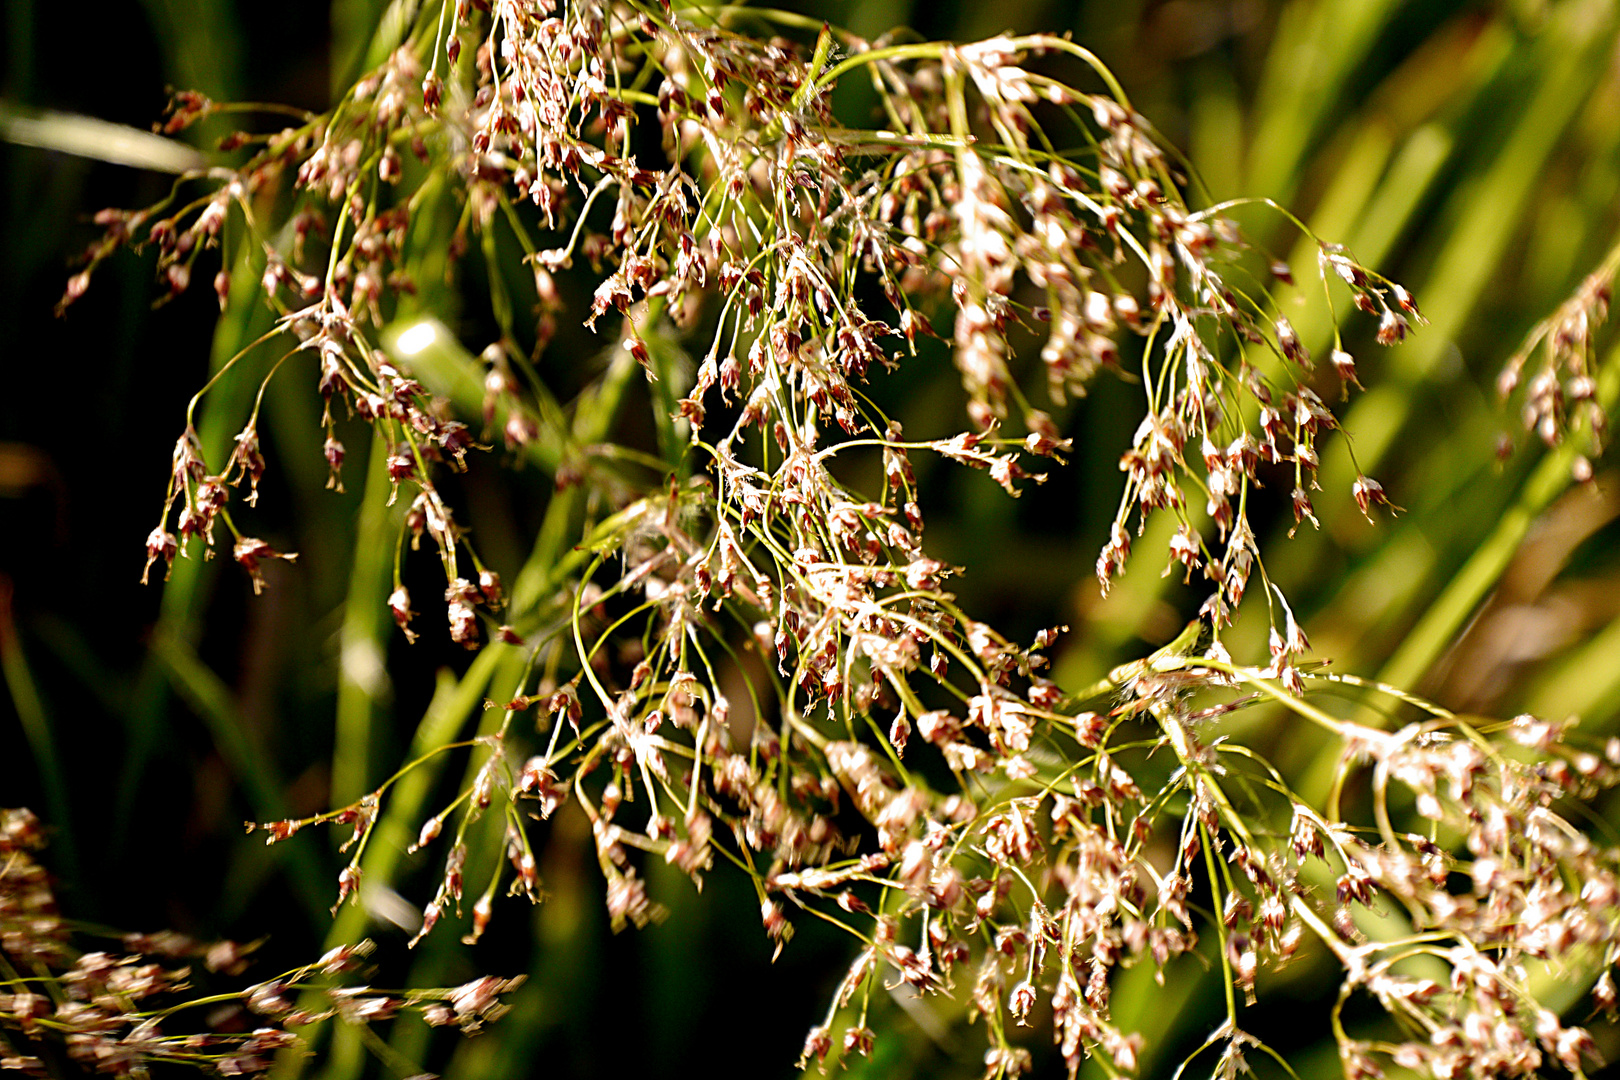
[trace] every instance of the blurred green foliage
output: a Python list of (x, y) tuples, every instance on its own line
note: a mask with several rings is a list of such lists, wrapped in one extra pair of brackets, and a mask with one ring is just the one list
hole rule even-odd
[[(398, 1023), (381, 1062), (345, 1031), (282, 1073), (346, 1078), (415, 1063), (453, 1077), (786, 1072), (847, 959), (845, 942), (808, 924), (773, 966), (747, 883), (717, 872), (700, 898), (676, 875), (652, 881), (669, 919), (641, 933), (609, 934), (597, 876), (564, 817), (541, 861), (549, 899), (531, 912), (513, 906), (475, 950), (441, 934), (408, 955), (382, 904), (327, 917), (336, 853), (314, 834), (268, 850), (239, 823), (312, 812), (353, 799), (421, 747), (489, 722), (481, 706), (512, 691), (521, 663), (498, 647), (469, 659), (430, 642), (407, 647), (384, 615), (392, 518), (379, 454), (354, 439), (347, 494), (326, 492), (314, 395), (294, 378), (274, 382), (264, 412), (271, 477), (257, 530), (303, 557), (256, 600), (238, 575), (192, 559), (160, 590), (134, 583), (184, 402), (215, 365), (267, 328), (254, 273), (237, 274), (227, 316), (199, 294), (153, 309), (149, 264), (121, 258), (64, 321), (49, 315), (93, 209), (151, 201), (163, 176), (7, 144), (0, 319), (7, 328), (0, 412), (0, 747), (8, 805), (32, 805), (50, 819), (65, 904), (100, 923), (270, 939), (265, 951), (297, 962), (326, 938), (368, 932), (384, 939), (381, 982), (451, 983), (485, 970), (530, 974), (512, 1016), (473, 1041), (431, 1041), (424, 1026)], [(1070, 29), (1117, 72), (1140, 110), (1189, 155), (1202, 197), (1270, 196), (1416, 294), (1431, 325), (1392, 352), (1347, 337), (1368, 389), (1344, 424), (1360, 470), (1376, 473), (1405, 513), (1372, 527), (1356, 512), (1348, 490), (1357, 470), (1342, 439), (1324, 448), (1320, 530), (1293, 530), (1284, 492), (1271, 490), (1268, 572), (1291, 596), (1319, 654), (1467, 711), (1580, 716), (1587, 732), (1612, 732), (1620, 715), (1620, 496), (1605, 464), (1586, 486), (1570, 482), (1572, 450), (1545, 451), (1494, 396), (1494, 373), (1530, 326), (1558, 304), (1613, 244), (1620, 213), (1620, 87), (1612, 0), (1180, 0), (1129, 2), (859, 0), (798, 6), (868, 36), (905, 24), (931, 38)], [(1197, 598), (1145, 555), (1104, 602), (1090, 571), (1119, 496), (1116, 462), (1136, 423), (1135, 387), (1107, 378), (1057, 417), (1077, 442), (1073, 465), (1015, 504), (984, 477), (938, 463), (921, 467), (934, 555), (964, 567), (962, 605), (1019, 636), (1060, 621), (1074, 626), (1057, 667), (1061, 683), (1078, 686), (1174, 635)], [(5, 10), (4, 118), (48, 107), (145, 127), (162, 109), (164, 84), (319, 108), (362, 67), (399, 0), (260, 4), (151, 0), (86, 15), (72, 6), (11, 0)], [(566, 552), (567, 496), (553, 496), (543, 452), (535, 462), (476, 461), (462, 488), (487, 558), (531, 603)], [(1190, 964), (1163, 988), (1134, 971), (1113, 996), (1120, 1027), (1149, 1035), (1141, 1076), (1165, 1076), (1222, 1015), (1218, 983)], [(1304, 1077), (1336, 1070), (1310, 955), (1266, 979), (1251, 1029), (1291, 1056)], [(942, 1005), (894, 996), (890, 1036), (861, 1076), (974, 1076)], [(432, 871), (402, 852), (440, 777), (423, 770), (391, 802), (368, 872), (410, 895)], [(472, 342), (489, 338), (476, 285), (444, 285), (442, 244), (414, 252), (419, 304)], [(656, 445), (647, 392), (624, 371), (575, 415), (575, 439), (594, 442), (611, 428)], [(918, 364), (880, 386), (886, 407), (923, 438), (960, 407), (958, 387)], [(1333, 763), (1311, 735), (1259, 709), (1233, 722), (1308, 786)], [(567, 401), (599, 346), (567, 325), (544, 361), (547, 383)], [(216, 456), (241, 424), (253, 382), (242, 379), (207, 401), (200, 436)], [(1333, 328), (1285, 289), (1277, 300), (1313, 353), (1325, 353)], [(1315, 246), (1304, 240), (1284, 256), (1305, 289), (1315, 280)], [(472, 357), (445, 355), (445, 388), (452, 396)], [(1233, 639), (1263, 651), (1263, 621)], [(1499, 460), (1499, 431), (1519, 446)]]

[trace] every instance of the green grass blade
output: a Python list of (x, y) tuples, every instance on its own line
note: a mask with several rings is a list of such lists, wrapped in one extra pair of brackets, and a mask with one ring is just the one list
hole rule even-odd
[(337, 807), (354, 802), (371, 788), (372, 726), (377, 712), (392, 693), (386, 666), (388, 635), (394, 630), (385, 605), (392, 586), (392, 567), (400, 508), (387, 506), (392, 486), (387, 473), (388, 447), (379, 434), (372, 439), (363, 498), (356, 524), (349, 592), (344, 606), (340, 640), (339, 676), (331, 776), (331, 804)]
[(0, 671), (15, 712), (29, 746), (44, 794), (53, 832), (53, 844), (59, 849), (62, 869), (69, 880), (78, 881), (79, 861), (70, 794), (46, 706), (30, 667), (14, 618), (11, 579), (0, 573)]
[[(257, 821), (263, 822), (287, 817), (287, 809), (271, 758), (259, 744), (236, 705), (229, 687), (199, 659), (189, 644), (169, 634), (157, 632), (151, 642), (151, 655), (166, 675), (174, 691), (206, 725), (215, 746), (244, 794)], [(294, 889), (314, 921), (324, 916), (323, 888), (316, 860), (305, 848), (288, 846), (286, 856)]]

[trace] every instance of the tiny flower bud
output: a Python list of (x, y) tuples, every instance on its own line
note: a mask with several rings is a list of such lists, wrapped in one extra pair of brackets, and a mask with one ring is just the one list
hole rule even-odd
[(1393, 345), (1403, 340), (1408, 331), (1409, 327), (1407, 320), (1391, 309), (1385, 308), (1381, 318), (1376, 338), (1379, 344), (1387, 346)]
[(390, 595), (388, 601), (390, 611), (396, 623), (405, 635), (408, 641), (414, 643), (417, 639), (417, 634), (409, 628), (409, 623), (415, 614), (410, 605), (410, 598), (407, 590), (402, 586), (395, 589)]
[(1390, 503), (1381, 484), (1372, 478), (1363, 475), (1358, 477), (1352, 486), (1352, 493), (1362, 513), (1371, 521), (1370, 507), (1375, 504), (1381, 504), (1393, 510), (1399, 509)]
[(1275, 326), (1279, 348), (1286, 359), (1308, 370), (1310, 366), (1309, 352), (1300, 341), (1295, 330), (1286, 318), (1278, 317)]
[(1334, 349), (1331, 354), (1331, 361), (1336, 373), (1342, 382), (1346, 384), (1353, 384), (1360, 388), (1360, 384), (1357, 376), (1354, 358), (1348, 353), (1339, 349)]
[(807, 1063), (812, 1060), (819, 1061), (824, 1060), (831, 1047), (831, 1037), (827, 1025), (820, 1025), (811, 1029), (806, 1038), (801, 1058), (801, 1063)]
[(897, 754), (903, 756), (910, 735), (911, 725), (906, 713), (902, 710), (895, 717), (889, 732), (889, 739)]
[(503, 596), (500, 578), (496, 572), (487, 569), (481, 571), (479, 577), (479, 590), (485, 603), (491, 607), (497, 607), (501, 605)]
[(146, 585), (150, 570), (157, 559), (162, 558), (165, 564), (165, 580), (167, 580), (178, 546), (176, 538), (161, 525), (149, 534), (146, 543), (148, 556), (141, 578), (141, 583)]
[(414, 852), (432, 843), (440, 833), (442, 825), (442, 819), (436, 816), (427, 820), (422, 827), (415, 843), (408, 848), (408, 852)]
[(339, 876), (339, 895), (330, 912), (334, 915), (342, 905), (357, 889), (361, 875), (361, 871), (359, 867), (351, 863), (342, 870)]
[(339, 492), (343, 491), (340, 474), (345, 455), (344, 445), (334, 437), (329, 435), (326, 439), (323, 446), (323, 453), (329, 468), (329, 475), (326, 486)]
[(87, 290), (90, 282), (90, 272), (86, 270), (76, 274), (69, 278), (64, 294), (58, 305), (58, 313), (68, 305), (82, 297)]
[(233, 549), (233, 558), (249, 572), (255, 594), (260, 593), (265, 585), (259, 563), (261, 559), (279, 559), (289, 562), (295, 561), (297, 557), (296, 553), (281, 553), (274, 550), (262, 540), (244, 536), (236, 542)]
[(869, 1028), (863, 1026), (848, 1028), (843, 1037), (843, 1049), (846, 1054), (857, 1053), (863, 1056), (869, 1056), (875, 1042), (875, 1033)]

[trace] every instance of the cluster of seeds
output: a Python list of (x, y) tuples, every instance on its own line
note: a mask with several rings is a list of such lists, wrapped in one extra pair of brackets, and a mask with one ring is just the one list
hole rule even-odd
[[(1519, 970), (1524, 958), (1615, 957), (1613, 900), (1572, 897), (1559, 880), (1613, 881), (1615, 864), (1551, 808), (1611, 778), (1612, 762), (1565, 753), (1555, 731), (1520, 765), (1452, 716), (1391, 735), (1338, 721), (1308, 700), (1307, 640), (1279, 591), (1261, 588), (1274, 615), (1268, 667), (1236, 665), (1219, 640), (1261, 563), (1248, 498), (1262, 478), (1290, 477), (1296, 521), (1312, 520), (1319, 441), (1336, 424), (1305, 343), (1265, 296), (1289, 272), (1246, 244), (1226, 205), (1193, 210), (1172, 157), (1094, 57), (1065, 38), (999, 38), (973, 45), (870, 42), (822, 27), (812, 44), (736, 33), (745, 17), (813, 31), (786, 13), (728, 11), (706, 22), (642, 0), (464, 0), (425, 7), (395, 54), (326, 113), (264, 138), (264, 148), (193, 203), (113, 218), (93, 261), (128, 239), (155, 240), (175, 289), (233, 204), (260, 246), (287, 362), (311, 357), (327, 407), (327, 461), (341, 466), (332, 402), (385, 433), (390, 480), (411, 499), (406, 535), (429, 534), (444, 566), (451, 638), (526, 649), (529, 671), (492, 733), (430, 749), (483, 755), (469, 787), (421, 826), (420, 848), (457, 822), (420, 934), (461, 909), (470, 845), (497, 833), (505, 854), (472, 909), (471, 940), (489, 924), (498, 890), (542, 897), (530, 836), (535, 820), (575, 811), (588, 818), (615, 926), (657, 916), (641, 867), (659, 857), (700, 881), (720, 855), (753, 877), (765, 932), (784, 945), (799, 911), (838, 923), (859, 942), (856, 960), (805, 1044), (805, 1061), (871, 1050), (870, 1003), (888, 987), (964, 994), (988, 1033), (988, 1075), (1016, 1076), (1033, 1061), (1011, 1029), (1046, 1024), (1072, 1077), (1091, 1054), (1128, 1071), (1143, 1047), (1110, 1019), (1110, 977), (1124, 964), (1168, 966), (1201, 947), (1224, 974), (1229, 1017), (1212, 1041), (1229, 1076), (1262, 1044), (1238, 1025), (1237, 992), (1252, 998), (1261, 966), (1311, 946), (1342, 963), (1347, 995), (1367, 991), (1423, 1039), (1388, 1047), (1335, 1028), (1348, 1066), (1366, 1075), (1381, 1053), (1436, 1076), (1530, 1076), (1544, 1059), (1578, 1064), (1586, 1037), (1536, 1009)], [(586, 324), (623, 316), (612, 373), (639, 362), (654, 382), (665, 468), (639, 487), (558, 454), (557, 489), (587, 488), (597, 511), (551, 595), (511, 611), (434, 484), (474, 446), (468, 429), (375, 339), (412, 285), (399, 266), (421, 203), (447, 183), (464, 198), (451, 253), (509, 236), (534, 272), (533, 332), (517, 330), (514, 301), (492, 272), (490, 294), (503, 339), (487, 348), (485, 421), (515, 447), (542, 439), (537, 417), (557, 408), (523, 356), (549, 342), (561, 304), (557, 277), (586, 262), (595, 270)], [(1175, 515), (1169, 558), (1211, 583), (1201, 617), (1175, 645), (1074, 696), (1043, 675), (1058, 628), (1015, 642), (961, 610), (947, 587), (955, 569), (927, 555), (912, 456), (930, 453), (987, 473), (1015, 497), (1070, 447), (1024, 382), (1063, 404), (1105, 368), (1139, 375), (1146, 414), (1121, 462), (1125, 491), (1096, 571), (1106, 589), (1153, 512)], [(1370, 760), (1377, 797), (1371, 825), (1301, 800), (1251, 751), (1211, 735), (1221, 716), (1258, 701), (1279, 703), (1344, 740), (1344, 775)], [(149, 556), (170, 561), (223, 520), (247, 569), (278, 553), (237, 532), (225, 504), (264, 470), (252, 420), (216, 474), (187, 426)], [(951, 437), (909, 441), (863, 386), (923, 353), (945, 323), (971, 426)], [(1394, 345), (1420, 317), (1409, 294), (1324, 243), (1319, 276), (1378, 320), (1377, 340)], [(354, 827), (337, 902), (357, 892), (366, 847), (393, 784), (420, 760), (350, 807), (265, 827), (272, 843), (319, 822)], [(832, 87), (854, 75), (869, 82), (883, 128), (856, 127), (834, 114)], [(1400, 942), (1365, 941), (1354, 908), (1400, 903), (1419, 930)], [(299, 193), (287, 230), (260, 231), (254, 194), (285, 173)], [(1387, 780), (1410, 787), (1431, 836), (1395, 831)], [(839, 455), (880, 458), (879, 490), (859, 490), (833, 474)], [(702, 344), (690, 385), (661, 338), (664, 318)], [(1451, 988), (1406, 983), (1398, 964), (1421, 954), (1448, 966)], [(1356, 384), (1355, 363), (1336, 338), (1330, 364), (1340, 389)], [(1511, 1054), (1484, 1055), (1478, 1034), (1518, 1030)], [(407, 636), (415, 612), (402, 584), (389, 605)], [(1387, 500), (1365, 475), (1351, 493), (1364, 511)], [(1014, 345), (1040, 343), (1033, 380)], [(1101, 79), (1105, 93), (1073, 89), (1064, 76)]]
[(259, 1075), (269, 1070), (278, 1052), (301, 1045), (293, 1030), (332, 1016), (357, 1025), (387, 1020), (403, 1010), (415, 1011), (431, 1024), (454, 1024), (472, 1032), (505, 1010), (498, 997), (523, 981), (486, 977), (456, 988), (396, 993), (334, 982), (334, 977), (360, 969), (371, 942), (335, 948), (313, 963), (239, 990), (201, 994), (194, 986), (195, 975), (210, 983), (245, 972), (253, 948), (228, 941), (204, 943), (171, 931), (115, 937), (109, 950), (81, 951), (76, 941), (83, 935), (59, 914), (46, 871), (34, 858), (45, 843), (41, 822), (27, 809), (0, 810), (0, 1073), (44, 1077), (58, 1075), (63, 1057), (85, 1073), (142, 1077), (159, 1064), (198, 1066), (222, 1076)]
[[(1613, 965), (1620, 960), (1620, 869), (1614, 850), (1599, 846), (1557, 811), (1620, 783), (1620, 739), (1587, 750), (1567, 743), (1565, 727), (1522, 715), (1504, 726), (1494, 741), (1438, 709), (1435, 718), (1392, 732), (1344, 726), (1344, 760), (1370, 764), (1375, 830), (1363, 836), (1332, 821), (1322, 830), (1296, 819), (1294, 851), (1323, 854), (1324, 839), (1343, 871), (1336, 885), (1340, 903), (1395, 905), (1410, 922), (1412, 935), (1391, 941), (1364, 941), (1341, 909), (1335, 920), (1345, 935), (1334, 951), (1346, 970), (1336, 1013), (1356, 992), (1373, 996), (1409, 1033), (1403, 1042), (1340, 1040), (1346, 1071), (1352, 1077), (1381, 1075), (1372, 1054), (1386, 1055), (1399, 1066), (1432, 1076), (1531, 1076), (1554, 1064), (1578, 1076), (1595, 1055), (1593, 1038), (1540, 1003), (1530, 969), (1544, 964), (1592, 986), (1592, 1005), (1614, 1019)], [(1391, 793), (1401, 788), (1412, 801), (1412, 832), (1398, 831), (1392, 823)]]
[[(1599, 393), (1600, 366), (1594, 352), (1594, 333), (1607, 321), (1615, 274), (1620, 271), (1620, 248), (1615, 249), (1553, 314), (1535, 326), (1501, 371), (1497, 383), (1498, 393), (1505, 401), (1524, 383), (1522, 418), (1525, 430), (1534, 432), (1548, 447), (1557, 445), (1579, 431), (1584, 441), (1571, 466), (1573, 477), (1584, 484), (1594, 478), (1592, 459), (1602, 454), (1608, 430), (1608, 418)], [(1543, 361), (1525, 382), (1525, 368), (1539, 348)], [(1500, 450), (1511, 451), (1511, 442), (1504, 438)]]

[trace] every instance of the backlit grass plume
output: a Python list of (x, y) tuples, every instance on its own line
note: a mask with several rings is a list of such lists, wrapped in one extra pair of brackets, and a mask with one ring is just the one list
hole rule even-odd
[[(755, 883), (763, 932), (785, 945), (797, 919), (824, 919), (849, 932), (855, 959), (803, 1046), (805, 1064), (872, 1050), (869, 1002), (888, 987), (955, 996), (983, 1028), (987, 1076), (1014, 1076), (1031, 1067), (1020, 1026), (1045, 1027), (1073, 1077), (1088, 1056), (1110, 1075), (1135, 1069), (1142, 1041), (1110, 1016), (1111, 979), (1132, 964), (1184, 978), (1176, 958), (1196, 950), (1221, 972), (1227, 1017), (1194, 1056), (1229, 1077), (1272, 1050), (1243, 1029), (1243, 1008), (1267, 969), (1308, 945), (1337, 959), (1344, 987), (1330, 1019), (1347, 1075), (1370, 1076), (1392, 1063), (1435, 1077), (1530, 1076), (1555, 1065), (1579, 1074), (1592, 1039), (1538, 1002), (1538, 971), (1583, 979), (1610, 1010), (1620, 928), (1616, 854), (1589, 837), (1568, 807), (1615, 781), (1620, 754), (1532, 716), (1499, 725), (1457, 716), (1394, 688), (1325, 673), (1265, 565), (1249, 505), (1262, 480), (1290, 494), (1295, 523), (1313, 522), (1319, 447), (1358, 371), (1342, 342), (1315, 358), (1267, 294), (1288, 268), (1244, 239), (1227, 205), (1189, 197), (1189, 172), (1091, 53), (1064, 37), (1002, 37), (967, 45), (858, 37), (792, 15), (727, 7), (463, 0), (424, 7), (398, 47), (327, 112), (226, 140), (240, 161), (182, 177), (168, 201), (133, 213), (109, 212), (91, 267), (123, 244), (153, 245), (168, 289), (188, 289), (226, 227), (249, 232), (277, 327), (215, 376), (240, 379), (250, 355), (322, 396), (331, 484), (342, 483), (339, 420), (362, 418), (384, 439), (393, 494), (406, 506), (389, 606), (402, 633), (522, 653), (524, 676), (492, 731), (434, 745), (351, 806), (262, 826), (273, 843), (316, 823), (353, 827), (337, 903), (364, 889), (368, 841), (398, 782), (431, 757), (465, 750), (477, 763), (468, 787), (422, 823), (416, 847), (443, 853), (444, 873), (423, 906), (419, 938), (454, 920), (476, 941), (506, 892), (541, 900), (534, 823), (575, 805), (588, 820), (614, 926), (656, 918), (644, 867), (661, 858), (692, 877), (741, 871)], [(1105, 591), (1155, 513), (1175, 519), (1167, 551), (1134, 553), (1203, 584), (1201, 616), (1173, 644), (1087, 688), (1057, 685), (1045, 657), (1063, 627), (1014, 641), (957, 604), (951, 566), (930, 555), (913, 459), (935, 454), (1031, 498), (1072, 447), (1044, 409), (1119, 375), (1140, 388), (1142, 421), (1120, 459), (1124, 490), (1095, 569)], [(265, 469), (253, 414), (224, 461), (206, 460), (187, 412), (147, 569), (225, 548), (253, 577), (281, 554), (243, 530)], [(551, 571), (506, 584), (484, 562), (447, 486), (469, 458), (496, 445), (542, 462), (557, 483), (545, 520), (567, 538)], [(483, 356), (483, 407), (459, 414), (415, 359), (436, 331), (411, 309), (413, 252), (446, 206), (455, 214), (446, 272), (483, 271), (496, 338), (466, 343)], [(1305, 798), (1255, 749), (1211, 733), (1216, 719), (1256, 703), (1282, 707), (1341, 746), (1327, 798)], [(942, 338), (968, 402), (955, 435), (913, 438), (881, 410), (872, 388), (899, 366), (930, 363)], [(1392, 345), (1423, 321), (1411, 296), (1334, 244), (1316, 239), (1322, 304), (1353, 304)], [(613, 345), (606, 369), (570, 408), (534, 366), (564, 318), (585, 323)], [(602, 409), (640, 371), (649, 382), (655, 445), (618, 441)], [(1221, 637), (1246, 596), (1270, 617), (1269, 655), (1235, 658)], [(1324, 691), (1402, 709), (1413, 719), (1392, 731), (1341, 718), (1318, 703)], [(442, 565), (443, 604), (411, 596), (399, 565), (421, 547)], [(227, 108), (182, 94), (171, 129)], [(1359, 469), (1350, 494), (1366, 513), (1388, 499)], [(1341, 1008), (1362, 998), (1388, 1017), (1361, 1030)], [(465, 880), (478, 845), (501, 852), (487, 880)], [(501, 271), (501, 248), (521, 249), (523, 288)], [(1034, 340), (1041, 363), (1017, 363), (1017, 343)], [(236, 294), (222, 269), (213, 281), (223, 304)], [(873, 111), (846, 116), (844, 88)]]

